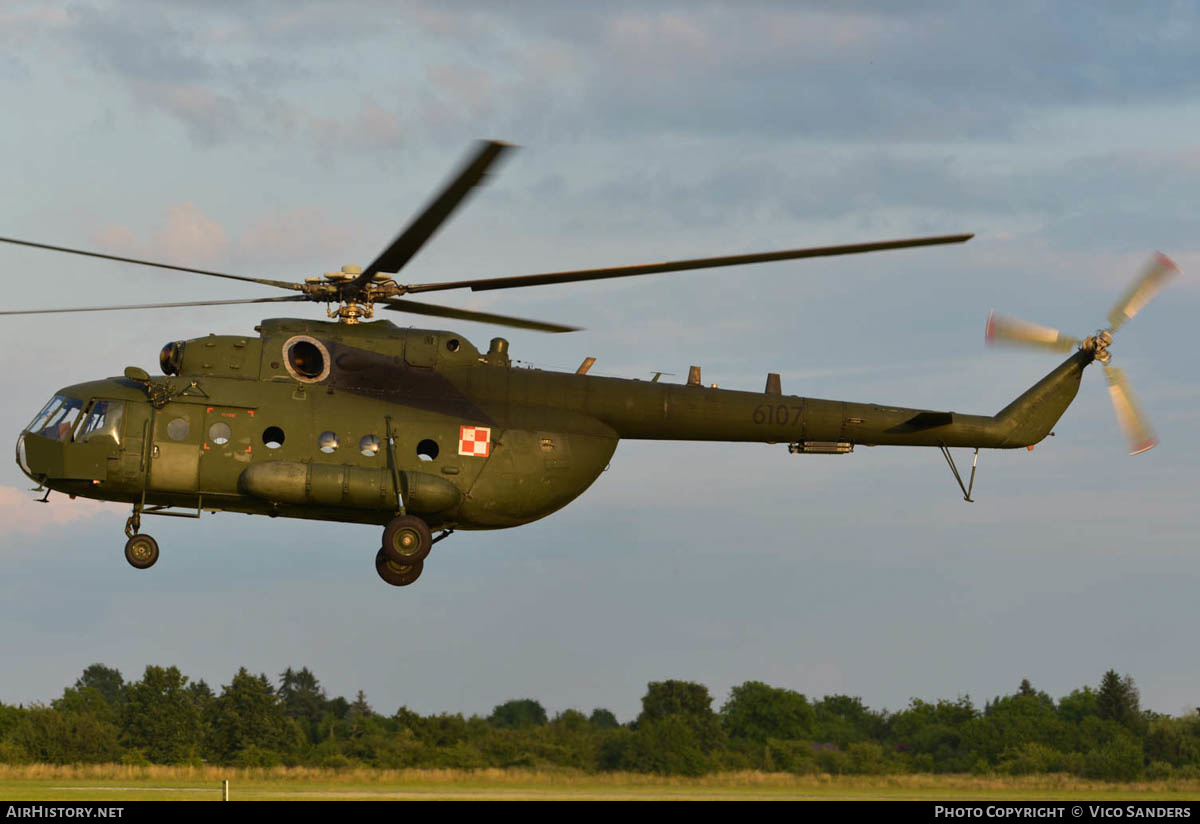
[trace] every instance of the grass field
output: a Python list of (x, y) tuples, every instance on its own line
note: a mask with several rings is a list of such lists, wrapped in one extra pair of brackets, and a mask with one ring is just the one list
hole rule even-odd
[(581, 800), (601, 799), (858, 800), (885, 799), (942, 800), (1075, 800), (1200, 799), (1200, 781), (1167, 781), (1118, 784), (1090, 781), (1063, 775), (1012, 777), (954, 775), (850, 776), (799, 776), (754, 772), (728, 773), (693, 779), (627, 774), (590, 775), (567, 771), (498, 770), (326, 770), (305, 768), (229, 769), (216, 767), (0, 765), (0, 801), (115, 801), (149, 799), (188, 801), (221, 800), (221, 780), (229, 779), (231, 800), (442, 799), (514, 799)]

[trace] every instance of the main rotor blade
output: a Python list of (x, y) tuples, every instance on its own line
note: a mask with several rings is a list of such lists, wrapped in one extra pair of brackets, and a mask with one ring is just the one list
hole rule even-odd
[(454, 308), (407, 300), (391, 298), (379, 303), (385, 308), (396, 311), (500, 325), (537, 331), (556, 333), (578, 331), (580, 327), (569, 326), (470, 310)]
[(470, 288), (475, 291), (593, 280), (767, 262), (814, 257), (843, 255), (913, 247), (966, 242), (973, 234), (916, 238), (836, 246), (819, 247), (741, 255), (671, 261), (610, 268), (578, 270), (528, 275), (468, 280), (406, 286), (409, 293), (463, 288)]
[(63, 308), (28, 310), (0, 311), (0, 315), (19, 315), (105, 311), (137, 309), (172, 308), (183, 307), (263, 303), (304, 301), (310, 299), (304, 295), (291, 295), (287, 296), (247, 299), (160, 303), (148, 304), (93, 307)]
[(206, 275), (266, 285), (298, 291), (303, 289), (303, 284), (235, 275), (132, 258), (27, 241), (12, 238), (0, 237), (0, 242), (110, 260), (172, 270)]
[(1124, 372), (1118, 368), (1105, 365), (1105, 371), (1108, 381), (1109, 391), (1119, 423), (1130, 445), (1130, 455), (1140, 454), (1158, 445), (1158, 440), (1150, 428), (1128, 385)]
[(489, 168), (512, 145), (495, 141), (481, 141), (471, 159), (426, 207), (423, 212), (404, 229), (383, 252), (352, 281), (347, 286), (345, 294), (354, 295), (378, 272), (397, 273), (435, 233), (449, 216), (464, 200), (471, 191), (484, 180)]
[(1107, 317), (1112, 331), (1117, 329), (1127, 320), (1132, 318), (1158, 293), (1169, 278), (1179, 272), (1178, 266), (1169, 258), (1161, 253), (1156, 252), (1147, 268), (1110, 310)]
[(990, 346), (998, 343), (1020, 345), (1057, 351), (1069, 351), (1081, 343), (1080, 339), (1063, 335), (1057, 330), (998, 314), (993, 310), (989, 315), (985, 331), (985, 340)]

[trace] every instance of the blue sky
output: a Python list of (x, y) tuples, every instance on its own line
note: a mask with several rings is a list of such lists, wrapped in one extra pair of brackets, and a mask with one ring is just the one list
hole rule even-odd
[[(133, 572), (121, 558), (123, 511), (77, 500), (35, 504), (15, 464), (0, 479), (0, 701), (48, 700), (95, 660), (137, 677), (146, 664), (173, 664), (218, 686), (243, 665), (271, 674), (308, 665), (335, 695), (364, 689), (377, 710), (486, 712), (509, 697), (537, 697), (551, 709), (609, 707), (628, 720), (650, 680), (698, 679), (722, 702), (731, 686), (753, 678), (817, 696), (842, 691), (894, 710), (916, 697), (987, 697), (1014, 690), (1023, 676), (1057, 697), (1113, 668), (1134, 675), (1146, 706), (1172, 714), (1200, 704), (1200, 664), (1190, 652), (1195, 618), (1199, 395), (1190, 348), (1197, 309), (1200, 77), (1194, 4), (1006, 3), (814, 3), (562, 4), (306, 3), (75, 3), (64, 9), (12, 2), (0, 10), (0, 91), (8, 116), (0, 137), (0, 235), (289, 280), (372, 259), (482, 136), (523, 146), (403, 273), (411, 283), (967, 231), (978, 234), (968, 245), (527, 290), (442, 296), (441, 302), (586, 326), (570, 337), (508, 331), (515, 359), (567, 370), (594, 354), (597, 373), (633, 377), (703, 365), (705, 382), (754, 390), (775, 370), (791, 394), (993, 414), (1057, 363), (1053, 356), (984, 349), (981, 331), (990, 308), (1087, 335), (1156, 248), (1174, 257), (1185, 274), (1117, 336), (1113, 360), (1126, 370), (1163, 443), (1143, 456), (1127, 457), (1099, 371), (1092, 370), (1054, 437), (1033, 451), (983, 453), (974, 504), (964, 503), (936, 450), (861, 449), (850, 457), (789, 456), (783, 446), (624, 442), (594, 488), (561, 513), (519, 530), (458, 534), (436, 548), (418, 585), (393, 590), (373, 574), (376, 528), (272, 521), (236, 515), (150, 522), (164, 555), (152, 572)], [(238, 307), (3, 320), (0, 353), (7, 390), (0, 430), (16, 434), (57, 387), (154, 363), (163, 341), (252, 329), (262, 310)], [(259, 297), (257, 287), (15, 248), (2, 249), (9, 308)], [(499, 330), (465, 323), (457, 329), (481, 346)]]

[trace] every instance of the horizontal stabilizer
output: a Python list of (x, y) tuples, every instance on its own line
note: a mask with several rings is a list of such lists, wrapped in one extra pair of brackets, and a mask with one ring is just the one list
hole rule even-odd
[(918, 414), (887, 431), (892, 432), (915, 432), (950, 425), (954, 422), (954, 415), (950, 412), (940, 412), (926, 411)]

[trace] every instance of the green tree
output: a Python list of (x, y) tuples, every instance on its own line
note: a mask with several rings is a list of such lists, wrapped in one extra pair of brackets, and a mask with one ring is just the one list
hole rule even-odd
[(816, 713), (804, 695), (791, 690), (771, 687), (762, 682), (750, 681), (732, 689), (729, 699), (722, 708), (721, 715), (730, 737), (764, 743), (770, 738), (786, 740), (810, 737)]
[(545, 709), (538, 701), (531, 699), (515, 699), (496, 706), (488, 718), (488, 722), (493, 726), (499, 729), (524, 729), (541, 726), (547, 724), (547, 715)]
[(208, 749), (214, 759), (223, 763), (233, 763), (242, 751), (250, 749), (255, 762), (270, 758), (269, 754), (287, 752), (299, 743), (291, 737), (292, 728), (284, 714), (282, 704), (265, 675), (252, 676), (243, 666), (212, 703)]
[(687, 715), (676, 713), (649, 720), (640, 721), (617, 759), (618, 769), (639, 772), (650, 772), (665, 775), (679, 775), (700, 776), (714, 768), (714, 762), (710, 755), (710, 750), (701, 739)]
[(115, 725), (99, 720), (89, 712), (60, 712), (50, 707), (34, 705), (10, 732), (8, 740), (15, 749), (24, 755), (23, 759), (34, 762), (59, 764), (112, 762), (120, 759), (121, 748), (118, 742), (118, 730)]
[(18, 706), (6, 705), (0, 702), (0, 741), (2, 741), (15, 726), (27, 715), (28, 711), (24, 707)]
[(869, 710), (860, 698), (841, 695), (825, 696), (813, 705), (815, 716), (814, 738), (819, 741), (832, 742), (844, 749), (853, 741), (882, 740), (887, 737), (888, 727), (886, 715)]
[(95, 663), (87, 667), (74, 685), (74, 689), (96, 688), (108, 703), (115, 707), (121, 705), (125, 685), (124, 680), (119, 670), (111, 668), (99, 663)]
[(62, 697), (53, 701), (52, 706), (60, 712), (71, 712), (91, 714), (100, 720), (118, 727), (121, 720), (121, 706), (110, 703), (96, 687), (75, 687), (65, 689)]
[(280, 675), (280, 687), (278, 693), (285, 715), (302, 723), (311, 740), (315, 742), (317, 729), (324, 715), (328, 711), (326, 694), (315, 676), (305, 666), (296, 672), (290, 667)]
[(1140, 695), (1131, 676), (1120, 677), (1114, 670), (1109, 670), (1104, 675), (1096, 695), (1096, 706), (1099, 717), (1122, 725), (1139, 735), (1145, 731), (1145, 722), (1140, 709)]
[(952, 702), (944, 699), (931, 703), (914, 698), (906, 709), (889, 718), (891, 731), (897, 742), (896, 749), (914, 756), (926, 756), (923, 763), (931, 761), (934, 771), (965, 771), (973, 760), (965, 740), (979, 714), (967, 695)]
[(1090, 687), (1086, 686), (1073, 691), (1068, 695), (1060, 699), (1057, 709), (1057, 713), (1062, 720), (1072, 724), (1079, 725), (1086, 717), (1098, 715), (1097, 695)]
[(202, 716), (194, 695), (189, 689), (188, 678), (176, 667), (148, 666), (141, 680), (126, 687), (122, 729), (126, 745), (143, 751), (148, 759), (156, 763), (182, 763), (197, 759), (203, 740)]
[(590, 723), (599, 730), (610, 730), (619, 728), (620, 724), (614, 713), (604, 708), (595, 708), (589, 718)]
[[(673, 680), (661, 682), (652, 682), (648, 684), (647, 692), (642, 701), (643, 708), (635, 722), (636, 729), (671, 718), (679, 718), (692, 729), (699, 747), (705, 752), (710, 752), (720, 745), (724, 737), (719, 719), (711, 708), (712, 700), (707, 687), (699, 683)], [(667, 731), (674, 737), (673, 726)]]

